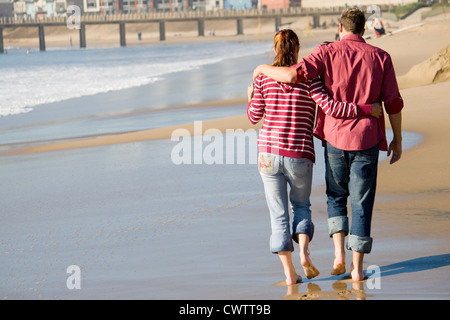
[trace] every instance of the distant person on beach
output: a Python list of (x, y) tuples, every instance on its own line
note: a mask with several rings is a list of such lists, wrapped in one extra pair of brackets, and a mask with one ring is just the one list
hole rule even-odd
[[(345, 238), (348, 234), (347, 248), (353, 252), (351, 272), (351, 276), (354, 281), (364, 280), (363, 265), (364, 254), (371, 253), (373, 239), (371, 233), (372, 214), (375, 197), (379, 150), (388, 152), (389, 157), (392, 153), (391, 165), (400, 159), (402, 151), (401, 114), (403, 101), (400, 95), (393, 66), (390, 55), (379, 48), (367, 44), (363, 38), (365, 23), (364, 11), (356, 8), (344, 10), (340, 20), (340, 41), (321, 44), (307, 57), (298, 64), (288, 67), (278, 67), (267, 65), (260, 65), (254, 71), (254, 78), (258, 78), (261, 73), (278, 81), (290, 83), (307, 81), (320, 76), (332, 98), (341, 101), (352, 101), (357, 104), (378, 101), (383, 101), (393, 132), (393, 141), (388, 145), (386, 139), (384, 118), (362, 117), (354, 119), (337, 119), (329, 116), (319, 109), (314, 134), (323, 141), (325, 151), (327, 208), (328, 216), (328, 230), (335, 246), (335, 257), (331, 274), (336, 275), (345, 273)], [(347, 213), (347, 200), (350, 195), (352, 215), (350, 231)]]
[(375, 16), (374, 17), (372, 21), (372, 26), (374, 30), (375, 36), (378, 37), (379, 37), (385, 34), (385, 29), (383, 23), (379, 17)]
[[(255, 84), (248, 87), (248, 104), (247, 113), (249, 119), (254, 125), (264, 118), (264, 122), (258, 138), (259, 153), (258, 158), (258, 167), (264, 186), (266, 199), (270, 214), (271, 226), (270, 249), (272, 253), (277, 253), (283, 265), (287, 285), (292, 285), (302, 280), (297, 274), (292, 262), (293, 241), (299, 243), (301, 264), (308, 279), (320, 275), (310, 259), (309, 244), (313, 237), (314, 227), (311, 217), (310, 201), (313, 167), (315, 156), (313, 140), (313, 127), (316, 109), (315, 101), (322, 108), (324, 113), (334, 117), (349, 118), (365, 115), (381, 116), (381, 104), (357, 106), (353, 103), (334, 102), (326, 92), (322, 83), (319, 79), (310, 80), (303, 83), (290, 84), (280, 83), (262, 74), (255, 79)], [(298, 37), (292, 30), (284, 29), (277, 32), (274, 38), (274, 45), (276, 58), (272, 66), (289, 66), (297, 63), (300, 46)], [(290, 227), (290, 218), (288, 201), (290, 201), (293, 213), (292, 234)]]

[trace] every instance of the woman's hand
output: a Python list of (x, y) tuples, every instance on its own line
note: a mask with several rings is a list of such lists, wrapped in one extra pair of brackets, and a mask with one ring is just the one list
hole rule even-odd
[(247, 92), (248, 96), (248, 101), (250, 102), (252, 100), (254, 92), (254, 83), (253, 83), (249, 85), (248, 88)]

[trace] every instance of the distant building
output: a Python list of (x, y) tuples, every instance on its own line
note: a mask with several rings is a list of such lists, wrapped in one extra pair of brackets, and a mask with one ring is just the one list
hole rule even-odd
[(289, 8), (290, 6), (290, 1), (288, 0), (260, 0), (261, 4), (261, 8), (266, 9), (272, 9)]
[(66, 8), (67, 8), (72, 5), (78, 6), (80, 9), (80, 13), (83, 14), (84, 12), (84, 5), (83, 0), (66, 0)]
[(112, 0), (102, 0), (100, 3), (100, 13), (105, 14), (112, 14), (116, 12), (115, 9), (116, 8), (115, 5), (116, 1)]
[(236, 10), (247, 10), (252, 8), (252, 0), (224, 0), (224, 9), (227, 10), (231, 9)]
[(301, 7), (301, 1), (303, 0), (290, 0), (290, 7)]
[(14, 2), (13, 7), (14, 12), (14, 16), (16, 19), (25, 17), (27, 13), (26, 10), (27, 6), (25, 1), (16, 1), (18, 2)]
[(100, 0), (83, 0), (83, 5), (85, 14), (86, 13), (100, 13)]
[(415, 3), (419, 1), (415, 0), (357, 0), (319, 0), (321, 1), (315, 0), (301, 0), (301, 7), (308, 8), (316, 8), (339, 7), (353, 7), (358, 6), (381, 5), (403, 5), (411, 3)]
[(14, 4), (9, 0), (0, 0), (0, 17), (13, 17), (14, 15)]
[[(122, 13), (142, 13), (149, 12), (149, 4), (148, 6), (149, 1), (147, 0), (123, 0)], [(173, 0), (173, 2), (175, 1), (177, 0)]]
[(65, 0), (56, 0), (54, 4), (55, 8), (54, 10), (57, 15), (61, 15), (66, 14), (67, 8), (67, 1)]

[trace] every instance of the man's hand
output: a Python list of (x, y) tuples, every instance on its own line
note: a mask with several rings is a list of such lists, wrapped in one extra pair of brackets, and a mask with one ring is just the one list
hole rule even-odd
[(249, 85), (248, 88), (247, 92), (248, 96), (248, 101), (250, 102), (252, 100), (254, 93), (254, 85), (253, 83)]
[(372, 103), (371, 115), (376, 118), (379, 118), (382, 114), (382, 105), (380, 103), (376, 102), (377, 103)]
[(402, 142), (394, 139), (390, 144), (388, 150), (388, 152), (387, 156), (389, 157), (391, 154), (392, 152), (392, 157), (390, 161), (390, 164), (392, 164), (400, 160), (402, 153)]

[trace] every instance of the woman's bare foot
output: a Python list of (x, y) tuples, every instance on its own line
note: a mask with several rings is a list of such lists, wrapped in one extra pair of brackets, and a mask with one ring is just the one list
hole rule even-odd
[(345, 263), (344, 261), (344, 263), (340, 263), (336, 264), (336, 262), (333, 266), (333, 270), (331, 271), (331, 275), (340, 275), (345, 273), (346, 272)]
[(311, 279), (319, 275), (320, 273), (317, 269), (313, 264), (309, 256), (309, 252), (308, 250), (304, 252), (300, 251), (300, 256), (301, 264), (304, 270), (305, 274), (308, 279)]
[(304, 264), (302, 261), (302, 266), (304, 270), (305, 274), (308, 279), (311, 279), (319, 275), (320, 273), (312, 263), (305, 262)]
[(336, 252), (335, 255), (335, 259), (333, 265), (333, 269), (331, 273), (331, 275), (340, 275), (345, 273), (346, 272), (345, 263), (345, 251), (343, 254), (339, 252)]
[(297, 275), (295, 268), (292, 262), (292, 256), (290, 251), (279, 251), (278, 254), (283, 266), (285, 277), (286, 275), (286, 279), (285, 281), (287, 286), (292, 285), (301, 282), (301, 277)]
[(313, 264), (310, 258), (310, 253), (308, 248), (309, 246), (310, 239), (309, 235), (305, 234), (298, 234), (298, 240), (300, 252), (300, 258), (301, 264), (304, 270), (305, 274), (308, 279), (311, 279), (319, 275), (320, 273)]

